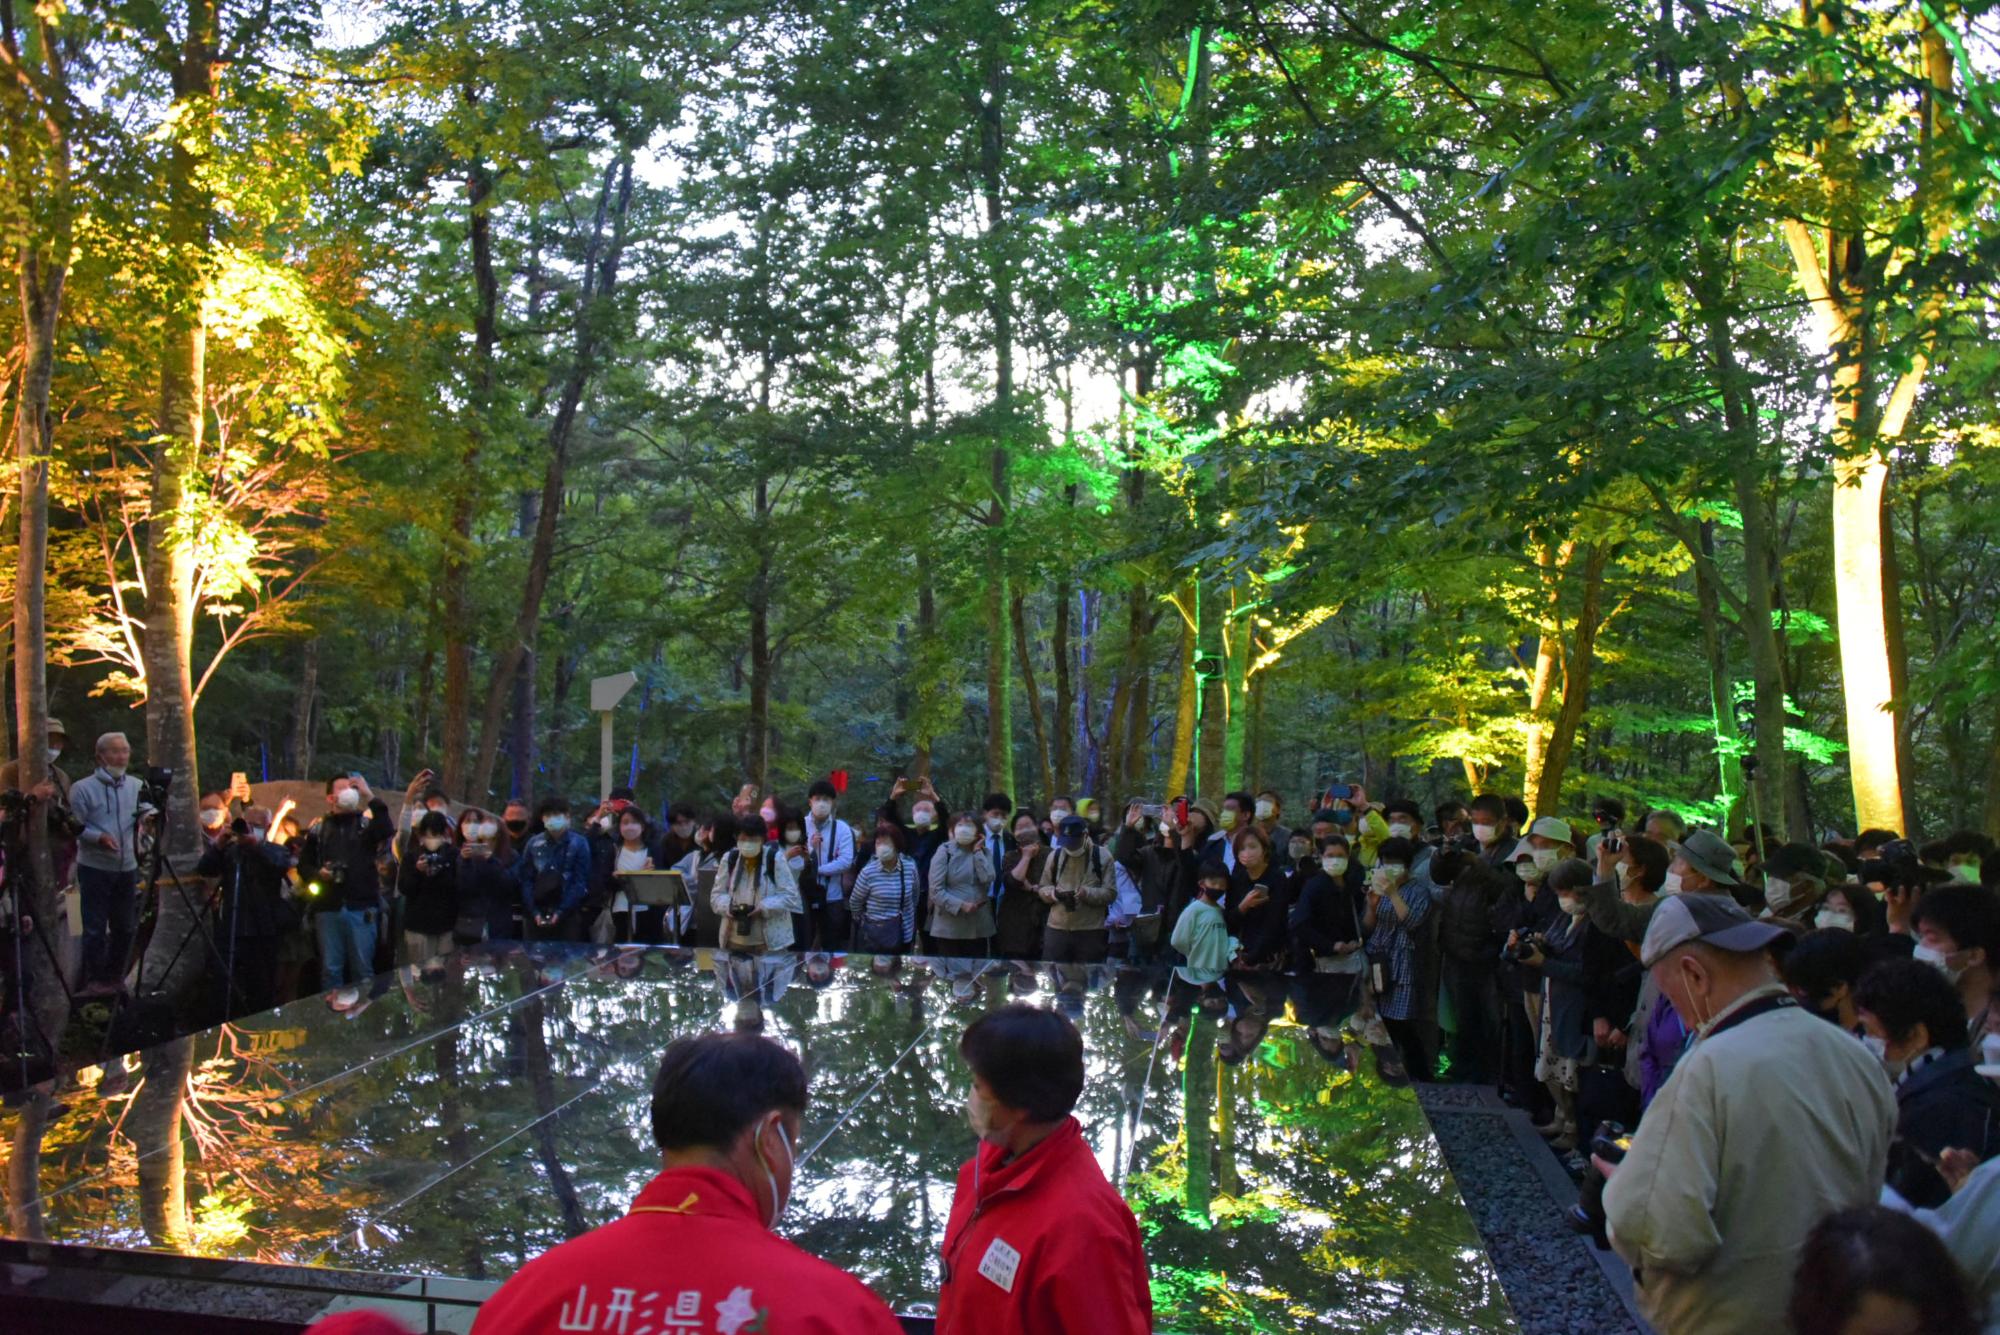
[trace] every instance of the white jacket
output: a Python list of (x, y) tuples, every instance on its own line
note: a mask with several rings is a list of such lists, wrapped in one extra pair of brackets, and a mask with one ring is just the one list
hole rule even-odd
[[(1784, 1329), (1790, 1286), (1807, 1234), (1826, 1213), (1875, 1202), (1882, 1187), (1897, 1108), (1881, 1062), (1851, 1036), (1797, 1005), (1763, 1014), (1693, 1043), (1646, 1112), (1621, 1165), (1607, 1184), (1603, 1196), (1613, 1249), (1633, 1268), (1641, 1310), (1661, 1335), (1770, 1335)], [(1747, 1004), (1785, 991), (1775, 982), (1747, 994), (1717, 1016), (1709, 1029)]]
[[(756, 872), (761, 890), (760, 909), (764, 919), (765, 949), (769, 952), (789, 950), (795, 942), (791, 914), (804, 912), (804, 905), (798, 890), (796, 879), (786, 859), (779, 855), (775, 845), (766, 845)], [(727, 918), (739, 857), (731, 848), (721, 859), (711, 891), (711, 907), (718, 917)]]

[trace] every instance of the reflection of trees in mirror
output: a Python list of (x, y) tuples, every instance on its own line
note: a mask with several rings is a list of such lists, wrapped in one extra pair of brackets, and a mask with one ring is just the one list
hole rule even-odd
[[(780, 1229), (906, 1309), (935, 1297), (939, 1248), (959, 1169), (976, 1146), (963, 1112), (969, 1079), (956, 1045), (974, 1017), (1018, 998), (1072, 1012), (1084, 1036), (1088, 1080), (1076, 1113), (1105, 1170), (1130, 1198), (1146, 1236), (1163, 1330), (1289, 1330), (1324, 1322), (1336, 1310), (1351, 1329), (1504, 1327), (1504, 1304), (1411, 1093), (1384, 1084), (1367, 1061), (1351, 1073), (1337, 1034), (1353, 1002), (1291, 996), (1271, 979), (1232, 984), (1233, 1019), (1198, 1008), (1169, 1023), (1164, 979), (1131, 970), (1028, 971), (913, 959), (881, 979), (857, 956), (820, 987), (762, 960), (749, 987), (762, 997), (762, 1031), (801, 1055), (811, 1089), (793, 1197)], [(43, 1140), (41, 1205), (53, 1240), (497, 1280), (566, 1238), (618, 1216), (659, 1167), (647, 1115), (658, 1054), (674, 1037), (729, 1025), (740, 985), (726, 987), (709, 953), (656, 951), (613, 967), (577, 955), (518, 952), (464, 964), (406, 994), (392, 985), (360, 1016), (337, 1017), (316, 999), (197, 1036), (65, 1087)]]

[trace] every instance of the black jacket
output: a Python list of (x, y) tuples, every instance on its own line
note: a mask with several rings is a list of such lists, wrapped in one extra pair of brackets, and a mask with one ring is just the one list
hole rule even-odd
[(1913, 1204), (1932, 1209), (1948, 1200), (1951, 1191), (1929, 1161), (1950, 1146), (1970, 1150), (1984, 1160), (2000, 1151), (2000, 1090), (1974, 1069), (1979, 1059), (1976, 1049), (1965, 1047), (1946, 1053), (1909, 1074), (1897, 1087), (1898, 1121), (1889, 1159), (1888, 1184)]
[(293, 855), (282, 845), (236, 838), (208, 847), (197, 864), (197, 875), (218, 880), (218, 941), (251, 938), (266, 939), (280, 936), (296, 922), (284, 902), (285, 874), (296, 864)]
[[(375, 860), (383, 847), (391, 842), (396, 830), (385, 803), (377, 797), (364, 811), (328, 813), (312, 823), (302, 840), (298, 861), (303, 878), (323, 888), (311, 898), (314, 913), (337, 907), (371, 910), (380, 906), (381, 893)], [(344, 884), (336, 885), (344, 873)]]
[[(1253, 878), (1240, 861), (1232, 873), (1223, 905), (1225, 924), (1239, 943), (1242, 961), (1249, 966), (1270, 965), (1285, 966), (1289, 955), (1288, 925), (1290, 912), (1289, 876), (1275, 866), (1267, 866), (1262, 874)], [(1264, 886), (1268, 892), (1267, 902), (1259, 908), (1245, 912), (1240, 906), (1258, 884)]]
[(496, 925), (505, 922), (520, 902), (520, 887), (513, 874), (511, 861), (487, 857), (468, 857), (461, 855), (456, 858), (455, 869), (457, 900), (463, 912), (480, 914)]
[(1361, 940), (1359, 924), (1364, 905), (1358, 866), (1352, 863), (1338, 882), (1320, 869), (1294, 881), (1298, 888), (1289, 912), (1288, 924), (1299, 968), (1309, 968), (1313, 959), (1334, 954), (1336, 946)]
[(1460, 965), (1491, 967), (1496, 964), (1506, 933), (1494, 929), (1494, 907), (1484, 878), (1474, 875), (1463, 875), (1440, 891), (1437, 906), (1440, 912), (1440, 947), (1445, 957)]
[(405, 899), (403, 926), (406, 931), (427, 935), (443, 934), (453, 930), (458, 913), (459, 897), (458, 850), (448, 841), (436, 851), (424, 850), (419, 842), (413, 838), (411, 847), (399, 867), (398, 889)]
[(1171, 932), (1171, 926), (1192, 897), (1194, 864), (1192, 857), (1178, 850), (1167, 849), (1157, 841), (1143, 838), (1138, 827), (1125, 826), (1120, 829), (1112, 848), (1113, 857), (1130, 875), (1139, 888), (1143, 912), (1162, 914), (1163, 932)]

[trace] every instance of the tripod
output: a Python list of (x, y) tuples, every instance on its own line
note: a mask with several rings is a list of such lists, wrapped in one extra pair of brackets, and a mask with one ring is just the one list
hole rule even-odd
[[(23, 937), (31, 930), (49, 961), (50, 972), (73, 1012), (75, 995), (70, 991), (61, 960), (51, 941), (50, 914), (33, 915), (23, 887), (34, 875), (34, 862), (27, 855), (29, 836), (24, 835), (17, 844), (9, 837), (10, 853), (18, 851), (23, 857), (6, 856), (6, 874), (0, 880), (0, 921), (7, 923), (12, 980), (13, 1038), (19, 1066), (19, 1089), (26, 1090), (39, 1080), (53, 1076), (59, 1054), (59, 1035), (50, 1035), (33, 1008), (27, 974), (29, 954)], [(47, 819), (46, 815), (28, 814), (28, 819)], [(39, 1054), (31, 1045), (31, 1039), (39, 1044)]]

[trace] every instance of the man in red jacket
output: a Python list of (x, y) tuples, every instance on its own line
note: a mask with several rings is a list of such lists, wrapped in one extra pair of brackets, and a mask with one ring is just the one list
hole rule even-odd
[(1152, 1315), (1148, 1272), (1136, 1218), (1105, 1176), (1071, 1113), (1085, 1081), (1081, 1036), (1070, 1021), (1056, 1012), (1016, 1003), (990, 1013), (967, 1028), (959, 1047), (974, 1076), (967, 1114), (982, 1144), (961, 1171), (943, 1247), (942, 1284), (936, 1325), (937, 1335), (1151, 1335)]
[(732, 1335), (900, 1335), (900, 1322), (859, 1281), (771, 1233), (793, 1185), (793, 1151), (807, 1097), (805, 1075), (797, 1059), (782, 1047), (757, 1035), (713, 1033), (674, 1041), (663, 1056), (651, 1099), (653, 1138), (664, 1153), (664, 1170), (646, 1186), (626, 1216), (551, 1250), (519, 1271), (480, 1309), (474, 1335), (547, 1335), (568, 1331), (610, 1332), (614, 1335), (674, 1332)]

